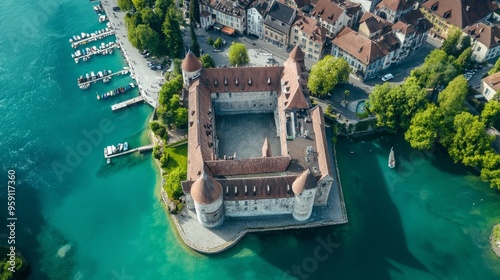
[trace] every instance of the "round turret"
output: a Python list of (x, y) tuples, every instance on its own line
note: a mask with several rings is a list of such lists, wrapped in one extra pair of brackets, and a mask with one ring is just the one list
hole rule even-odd
[(202, 64), (200, 60), (190, 51), (188, 51), (185, 58), (182, 63), (181, 66), (183, 78), (183, 82), (186, 87), (188, 87), (191, 81), (199, 76), (202, 68)]
[(316, 190), (317, 184), (316, 180), (313, 175), (309, 169), (308, 169), (296, 178), (292, 185), (292, 189), (295, 195), (295, 197), (292, 215), (296, 220), (301, 221), (307, 220), (311, 216)]
[(203, 172), (203, 174), (192, 184), (190, 194), (193, 200), (198, 220), (204, 227), (215, 227), (220, 225), (224, 220), (224, 210), (222, 200), (222, 186), (215, 179)]
[(289, 58), (293, 59), (295, 61), (299, 62), (304, 60), (305, 55), (304, 53), (298, 45), (297, 44), (292, 50), (289, 55)]

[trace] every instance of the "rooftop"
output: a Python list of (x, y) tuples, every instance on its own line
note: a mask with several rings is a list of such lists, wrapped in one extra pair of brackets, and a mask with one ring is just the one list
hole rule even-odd
[(484, 23), (478, 23), (467, 27), (462, 30), (467, 34), (473, 39), (478, 41), (485, 45), (486, 47), (491, 48), (500, 45), (500, 26), (496, 25), (488, 25)]
[(382, 0), (377, 6), (378, 9), (382, 8), (386, 8), (392, 11), (402, 11), (406, 10), (410, 8), (415, 4), (415, 0)]
[(479, 21), (492, 13), (494, 5), (491, 3), (495, 1), (485, 0), (440, 0), (442, 1), (434, 0), (428, 0), (422, 4), (422, 7), (428, 11), (442, 18), (446, 19), (447, 22), (462, 29)]
[(296, 21), (293, 25), (300, 29), (303, 32), (308, 35), (309, 39), (316, 42), (321, 43), (322, 43), (326, 36), (327, 31), (326, 28), (319, 26), (316, 20), (313, 18), (303, 15), (299, 14)]
[(499, 72), (492, 75), (486, 77), (481, 80), (493, 89), (493, 90), (498, 91), (500, 90), (500, 72)]

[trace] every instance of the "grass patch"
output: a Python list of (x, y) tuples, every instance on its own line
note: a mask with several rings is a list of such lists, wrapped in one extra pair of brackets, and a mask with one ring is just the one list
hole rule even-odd
[(169, 154), (169, 158), (167, 166), (165, 168), (166, 173), (168, 173), (178, 167), (179, 167), (184, 170), (187, 170), (187, 143), (176, 147), (166, 147), (165, 151), (164, 152), (168, 154)]

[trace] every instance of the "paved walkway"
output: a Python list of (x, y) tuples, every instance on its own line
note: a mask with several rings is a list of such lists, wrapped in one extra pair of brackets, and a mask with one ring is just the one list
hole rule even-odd
[(117, 40), (121, 47), (121, 49), (130, 68), (133, 77), (136, 81), (140, 90), (140, 93), (151, 106), (156, 107), (158, 102), (158, 94), (161, 87), (160, 84), (163, 80), (163, 78), (158, 71), (152, 70), (147, 66), (147, 60), (143, 58), (139, 51), (132, 46), (127, 37), (127, 30), (125, 26), (124, 19), (126, 13), (122, 11), (118, 12), (113, 12), (112, 7), (118, 6), (117, 0), (106, 0), (101, 2), (103, 7), (107, 14), (110, 22), (115, 30)]

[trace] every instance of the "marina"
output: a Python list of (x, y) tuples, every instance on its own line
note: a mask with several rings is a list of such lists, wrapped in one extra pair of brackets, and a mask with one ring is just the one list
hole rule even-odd
[(112, 111), (114, 111), (125, 108), (131, 105), (144, 101), (144, 97), (142, 95), (116, 104), (115, 104), (111, 106)]
[[(151, 144), (143, 146), (137, 148), (124, 150), (120, 152), (118, 151), (109, 153), (108, 151), (113, 149), (114, 145), (104, 148), (104, 157), (105, 159), (109, 159), (120, 156), (130, 154), (136, 152), (142, 153), (147, 152), (152, 150), (154, 146), (154, 144)], [(127, 143), (126, 141), (124, 144)], [(115, 149), (117, 149), (116, 146)]]
[(115, 42), (111, 42), (106, 44), (104, 43), (100, 43), (102, 44), (98, 47), (96, 46), (88, 47), (84, 49), (78, 50), (74, 53), (73, 52), (72, 57), (75, 61), (77, 64), (80, 60), (87, 61), (94, 55), (102, 54), (103, 55), (111, 54), (113, 53), (113, 49), (121, 47)]
[(103, 80), (104, 83), (109, 82), (113, 76), (118, 75), (124, 75), (129, 73), (129, 69), (125, 69), (114, 73), (113, 74), (111, 70), (105, 70), (97, 72), (97, 74), (93, 71), (90, 73), (85, 74), (85, 76), (80, 76), (77, 80), (78, 85), (80, 89), (84, 90), (90, 88), (91, 83), (94, 82), (94, 83), (98, 81)]
[(70, 44), (71, 42), (71, 47), (76, 48), (81, 45), (86, 44), (90, 42), (96, 41), (109, 36), (114, 35), (115, 31), (111, 28), (111, 26), (108, 21), (106, 28), (90, 33), (91, 34), (82, 32), (80, 35), (74, 35), (73, 38), (69, 39)]
[(98, 100), (103, 99), (105, 99), (109, 97), (118, 95), (122, 93), (124, 93), (131, 90), (131, 89), (135, 88), (136, 85), (133, 83), (131, 83), (127, 85), (126, 86), (120, 87), (105, 93), (100, 95), (98, 93), (97, 96), (96, 96)]

